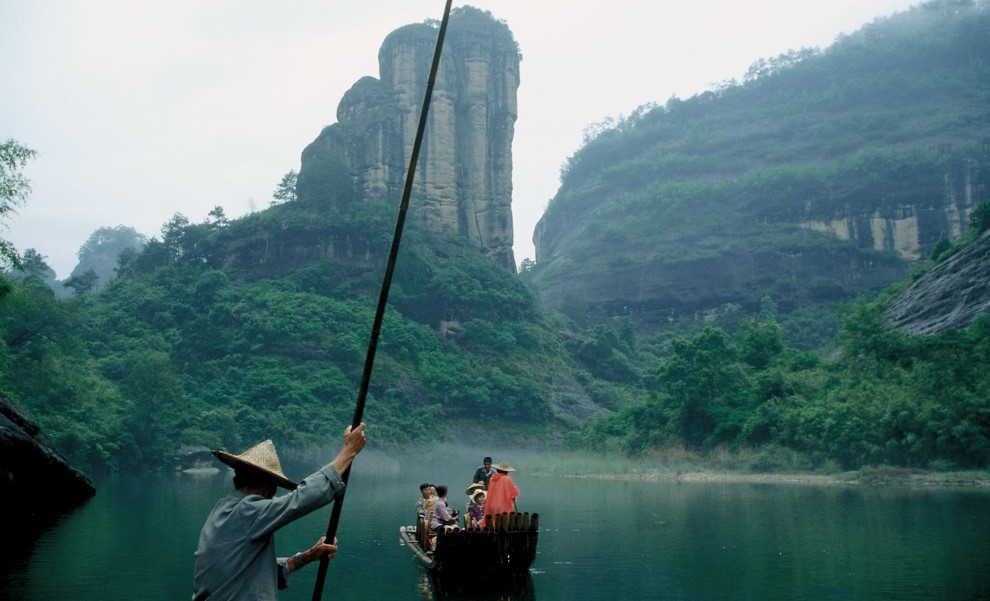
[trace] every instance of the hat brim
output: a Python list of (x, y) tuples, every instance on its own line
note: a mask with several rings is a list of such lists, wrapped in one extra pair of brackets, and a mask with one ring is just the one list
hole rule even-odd
[(211, 452), (216, 458), (225, 464), (235, 469), (235, 473), (238, 469), (247, 469), (263, 475), (272, 479), (277, 485), (290, 490), (294, 490), (298, 487), (297, 483), (280, 474), (244, 460), (240, 457), (220, 450), (215, 450)]

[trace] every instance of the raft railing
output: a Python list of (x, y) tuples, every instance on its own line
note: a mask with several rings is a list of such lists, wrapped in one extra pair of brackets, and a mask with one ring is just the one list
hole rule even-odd
[(522, 572), (527, 570), (535, 558), (539, 526), (539, 513), (512, 512), (495, 515), (494, 526), (488, 527), (442, 531), (438, 534), (434, 556), (436, 568), (446, 574), (462, 575), (466, 577), (482, 577), (486, 574)]

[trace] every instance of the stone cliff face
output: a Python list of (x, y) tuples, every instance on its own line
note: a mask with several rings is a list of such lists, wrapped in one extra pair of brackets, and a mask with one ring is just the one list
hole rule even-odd
[[(749, 309), (757, 308), (761, 297), (768, 294), (784, 310), (849, 298), (863, 292), (876, 291), (907, 276), (941, 239), (955, 240), (966, 230), (971, 212), (990, 194), (990, 166), (982, 158), (968, 161), (965, 171), (950, 170), (929, 179), (927, 185), (900, 191), (894, 182), (877, 198), (857, 198), (855, 203), (810, 202), (797, 208), (771, 205), (754, 210), (728, 207), (736, 223), (698, 227), (682, 216), (674, 225), (655, 224), (648, 239), (623, 233), (627, 230), (644, 231), (636, 225), (608, 223), (599, 229), (614, 228), (611, 237), (589, 237), (587, 223), (597, 221), (610, 192), (606, 186), (587, 193), (588, 202), (572, 202), (567, 209), (540, 221), (534, 233), (538, 266), (532, 278), (544, 301), (557, 309), (575, 303), (598, 308), (610, 315), (627, 315), (645, 323), (660, 323), (679, 318), (702, 319), (734, 303)], [(582, 255), (590, 245), (608, 260)]]
[[(938, 180), (933, 179), (927, 189), (890, 190), (887, 197), (860, 199), (860, 204), (855, 208), (848, 206), (825, 215), (820, 214), (800, 222), (801, 227), (831, 235), (841, 240), (852, 240), (861, 248), (870, 248), (883, 252), (896, 252), (903, 260), (916, 261), (927, 257), (935, 243), (942, 239), (955, 240), (966, 231), (970, 213), (985, 198), (990, 188), (990, 168), (974, 158), (967, 158), (957, 168), (946, 170)], [(808, 214), (816, 212), (814, 206), (809, 206)]]
[(891, 322), (913, 335), (933, 335), (947, 329), (963, 328), (982, 315), (990, 312), (990, 231), (986, 231), (981, 237), (941, 263), (919, 278), (906, 290), (892, 301), (888, 313)]
[[(500, 265), (515, 270), (511, 208), (512, 182), (512, 142), (517, 111), (516, 94), (519, 83), (519, 50), (507, 26), (478, 9), (464, 7), (452, 12), (432, 97), (425, 136), (415, 176), (411, 210), (427, 232), (463, 235)], [(438, 30), (427, 24), (401, 27), (386, 38), (379, 52), (379, 78), (364, 77), (343, 96), (337, 111), (337, 123), (325, 129), (303, 152), (298, 189), (300, 203), (323, 207), (375, 198), (400, 198), (417, 129)]]

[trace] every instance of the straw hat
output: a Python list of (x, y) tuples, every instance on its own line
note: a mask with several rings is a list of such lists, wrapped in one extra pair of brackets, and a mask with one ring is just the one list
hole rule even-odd
[(272, 478), (278, 485), (290, 490), (297, 489), (297, 484), (284, 475), (272, 440), (266, 440), (237, 455), (233, 455), (223, 451), (217, 450), (211, 451), (219, 460), (235, 469), (248, 468), (258, 471)]
[(483, 482), (477, 482), (472, 484), (465, 490), (465, 494), (473, 497), (477, 490), (485, 491), (486, 488)]
[(496, 466), (494, 466), (496, 470), (500, 471), (509, 472), (516, 470), (510, 466), (507, 461), (504, 460), (499, 462)]
[(477, 496), (482, 495), (487, 495), (486, 490), (482, 489), (477, 489), (471, 496), (472, 499), (475, 499)]

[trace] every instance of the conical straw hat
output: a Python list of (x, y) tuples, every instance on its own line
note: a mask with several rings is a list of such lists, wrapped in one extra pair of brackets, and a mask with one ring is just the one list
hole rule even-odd
[(281, 465), (272, 440), (266, 440), (237, 455), (233, 455), (224, 451), (217, 450), (211, 451), (219, 460), (235, 469), (246, 467), (259, 471), (269, 476), (281, 486), (291, 490), (297, 488), (297, 484), (286, 477), (282, 471)]

